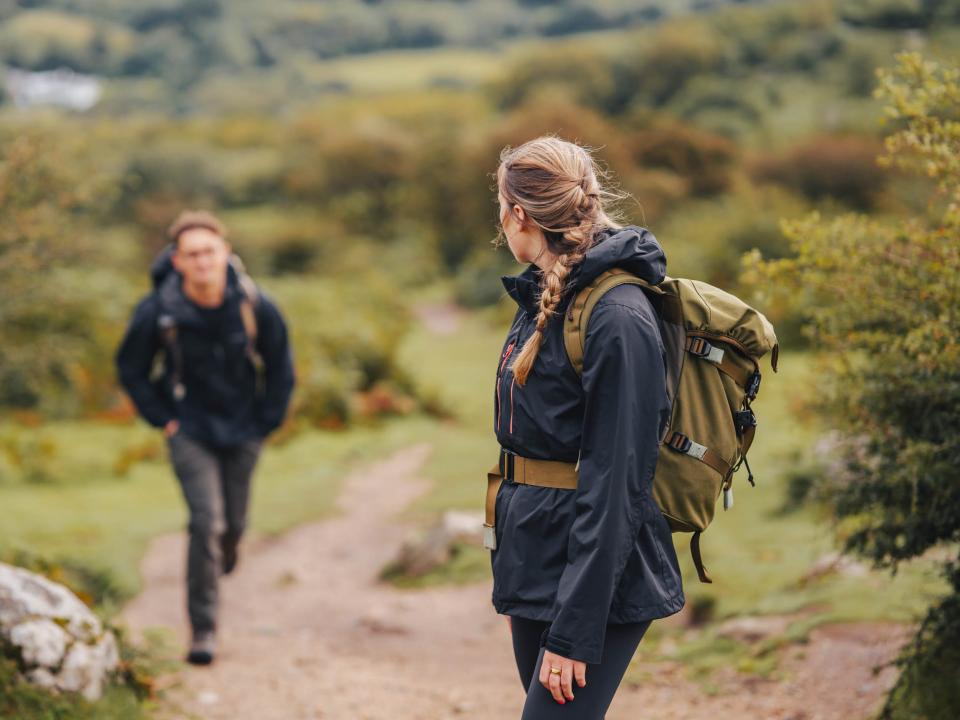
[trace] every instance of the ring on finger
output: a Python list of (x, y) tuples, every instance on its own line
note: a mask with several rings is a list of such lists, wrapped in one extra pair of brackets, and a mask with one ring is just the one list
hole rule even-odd
[(550, 669), (550, 673), (553, 674), (558, 675), (562, 673), (561, 668), (555, 667), (551, 667)]

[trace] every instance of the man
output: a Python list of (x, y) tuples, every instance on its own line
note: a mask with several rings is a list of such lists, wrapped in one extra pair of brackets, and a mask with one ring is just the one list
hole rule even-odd
[[(159, 256), (151, 270), (155, 289), (138, 304), (116, 357), (120, 380), (144, 419), (165, 434), (173, 467), (189, 509), (189, 545), (187, 565), (187, 606), (193, 634), (187, 662), (208, 665), (214, 658), (219, 575), (230, 573), (236, 565), (238, 545), (245, 527), (251, 478), (264, 438), (282, 423), (295, 380), (285, 323), (277, 308), (245, 275), (226, 238), (226, 229), (214, 215), (197, 210), (182, 213), (168, 230), (172, 245)], [(164, 358), (159, 372), (156, 359)]]

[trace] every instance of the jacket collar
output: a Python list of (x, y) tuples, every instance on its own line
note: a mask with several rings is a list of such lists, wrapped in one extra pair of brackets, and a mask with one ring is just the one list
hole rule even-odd
[[(186, 297), (182, 287), (182, 276), (175, 271), (167, 273), (156, 290), (164, 313), (172, 316), (178, 325), (198, 325), (203, 322), (195, 304)], [(231, 306), (235, 304), (240, 295), (239, 279), (234, 268), (228, 264), (227, 273), (227, 281), (224, 295), (223, 306)]]
[[(583, 261), (572, 269), (568, 277), (565, 294), (569, 295), (584, 287), (605, 271), (615, 267), (619, 267), (653, 284), (660, 284), (665, 277), (666, 259), (660, 244), (647, 229), (635, 226), (627, 226), (620, 229), (607, 229), (600, 232), (597, 241), (586, 253)], [(518, 275), (500, 277), (506, 291), (518, 305), (529, 313), (536, 313), (539, 300), (539, 284), (542, 273), (536, 265), (531, 264)]]

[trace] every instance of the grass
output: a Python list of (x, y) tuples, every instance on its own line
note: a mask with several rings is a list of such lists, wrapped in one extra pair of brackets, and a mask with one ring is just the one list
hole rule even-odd
[[(4, 521), (0, 526), (0, 555), (20, 550), (44, 557), (75, 561), (113, 575), (122, 596), (131, 597), (139, 587), (138, 564), (151, 537), (180, 529), (186, 524), (186, 510), (158, 435), (142, 424), (116, 425), (64, 421), (30, 429), (3, 425), (2, 432), (41, 438), (52, 449), (43, 469), (43, 482), (11, 481), (8, 467), (7, 483), (0, 483), (0, 507), (4, 507)], [(346, 432), (305, 431), (283, 444), (267, 446), (255, 477), (250, 526), (261, 533), (278, 533), (300, 523), (322, 517), (333, 511), (333, 503), (344, 475), (351, 467), (412, 443), (427, 433), (432, 420), (408, 418)], [(143, 452), (149, 459), (132, 464), (125, 476), (116, 476), (114, 468), (120, 457)]]

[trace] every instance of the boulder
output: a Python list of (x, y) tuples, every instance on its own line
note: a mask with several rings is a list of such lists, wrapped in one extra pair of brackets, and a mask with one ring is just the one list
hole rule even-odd
[(390, 576), (400, 575), (410, 577), (419, 577), (450, 560), (455, 543), (460, 542), (482, 545), (483, 514), (463, 511), (446, 511), (440, 518), (436, 524), (420, 537), (409, 540), (403, 544), (397, 557), (385, 571), (385, 575)]
[(728, 638), (741, 643), (750, 644), (756, 643), (771, 637), (779, 636), (786, 632), (793, 620), (792, 616), (744, 616), (732, 618), (721, 623), (717, 629), (717, 636)]
[(109, 677), (118, 668), (119, 656), (115, 637), (92, 611), (67, 588), (42, 576), (14, 566), (0, 563), (0, 644), (13, 648), (19, 657), (24, 676), (33, 683), (52, 690), (80, 693), (89, 700), (98, 700)]

